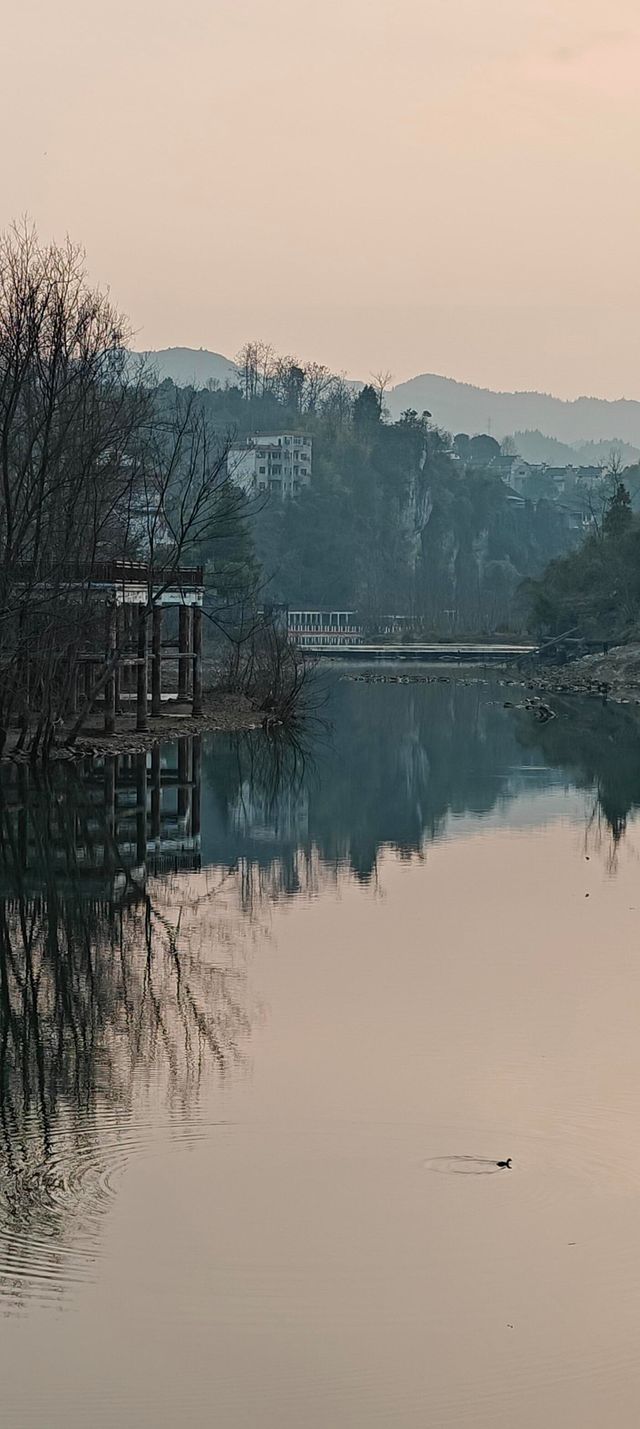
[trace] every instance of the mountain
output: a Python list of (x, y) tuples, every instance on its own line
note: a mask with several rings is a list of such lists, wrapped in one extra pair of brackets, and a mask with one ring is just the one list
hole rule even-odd
[(430, 411), (438, 425), (449, 431), (473, 434), (490, 431), (498, 440), (517, 431), (537, 431), (568, 444), (583, 444), (590, 441), (614, 444), (621, 441), (640, 448), (640, 402), (632, 399), (606, 400), (589, 396), (567, 401), (546, 394), (533, 392), (494, 392), (433, 374), (423, 374), (396, 386), (387, 394), (386, 405), (395, 419), (407, 408)]
[[(589, 396), (566, 402), (547, 394), (532, 392), (496, 392), (433, 374), (422, 374), (392, 388), (386, 395), (386, 407), (394, 420), (407, 408), (430, 411), (435, 422), (445, 430), (473, 434), (490, 431), (498, 439), (517, 433), (516, 446), (531, 460), (548, 460), (558, 465), (606, 460), (612, 445), (621, 446), (624, 459), (632, 462), (640, 445), (640, 401), (625, 399), (610, 401)], [(152, 362), (161, 380), (167, 377), (180, 386), (206, 387), (211, 381), (221, 386), (238, 383), (234, 363), (224, 355), (201, 348), (175, 347), (132, 355)], [(547, 456), (534, 456), (534, 451), (543, 449), (535, 439), (552, 439)], [(521, 448), (519, 438), (526, 438), (527, 453)], [(565, 450), (553, 449), (553, 441), (563, 444)], [(598, 444), (588, 453), (582, 450), (590, 443)]]
[(544, 463), (555, 467), (572, 465), (585, 466), (606, 465), (613, 450), (620, 457), (624, 466), (636, 464), (640, 459), (640, 449), (620, 440), (566, 444), (539, 431), (517, 431), (511, 434), (517, 453), (527, 461), (533, 463)]
[(206, 387), (211, 381), (222, 386), (238, 382), (234, 363), (224, 356), (206, 349), (193, 349), (185, 347), (173, 347), (167, 349), (143, 352), (133, 355), (147, 360), (152, 364), (161, 380), (169, 378), (178, 386)]

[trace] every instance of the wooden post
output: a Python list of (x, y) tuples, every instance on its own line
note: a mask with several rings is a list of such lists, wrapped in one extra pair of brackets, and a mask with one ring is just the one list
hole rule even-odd
[(124, 694), (131, 691), (131, 667), (128, 663), (132, 653), (131, 646), (131, 612), (134, 607), (125, 602), (122, 607), (122, 651), (123, 659), (122, 668), (121, 689)]
[(145, 604), (138, 604), (137, 638), (137, 711), (136, 728), (137, 732), (148, 732), (148, 684), (147, 661), (147, 627), (146, 608)]
[(121, 606), (116, 608), (116, 648), (118, 659), (114, 677), (115, 681), (115, 712), (116, 716), (122, 715), (123, 711), (122, 700), (121, 696), (122, 692), (123, 675), (122, 668), (122, 658), (124, 623), (124, 607)]
[(194, 717), (201, 717), (203, 712), (202, 699), (202, 610), (200, 606), (194, 604), (192, 613), (193, 619), (193, 696), (192, 713)]
[(162, 624), (162, 606), (157, 604), (153, 606), (152, 617), (152, 692), (151, 711), (152, 717), (157, 718), (161, 716), (162, 708), (161, 695), (162, 691), (161, 668)]
[[(104, 693), (104, 730), (107, 735), (115, 733), (116, 688), (115, 679), (115, 663), (106, 681)], [(110, 602), (107, 607), (106, 614), (106, 658), (108, 663), (114, 662), (116, 655), (116, 605)]]
[(180, 605), (179, 610), (179, 645), (178, 668), (178, 700), (183, 703), (188, 699), (189, 691), (190, 639), (191, 613), (190, 606)]

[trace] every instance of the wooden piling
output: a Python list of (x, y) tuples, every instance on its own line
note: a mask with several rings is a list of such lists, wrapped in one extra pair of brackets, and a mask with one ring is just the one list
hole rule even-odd
[(114, 674), (115, 688), (115, 713), (117, 717), (123, 714), (122, 695), (122, 681), (123, 677), (122, 666), (122, 653), (124, 641), (124, 606), (116, 609), (116, 642), (117, 664)]
[(193, 624), (193, 697), (192, 712), (194, 717), (201, 717), (203, 712), (202, 693), (202, 608), (198, 605), (194, 605), (192, 610)]
[(152, 617), (152, 690), (151, 711), (152, 717), (159, 718), (162, 712), (162, 688), (161, 665), (162, 631), (162, 606), (157, 604), (153, 606)]
[(148, 683), (147, 660), (147, 613), (145, 604), (138, 604), (137, 631), (137, 707), (136, 728), (137, 732), (148, 733)]
[(104, 733), (111, 736), (115, 731), (116, 695), (115, 670), (116, 650), (116, 609), (115, 604), (110, 602), (106, 610), (106, 662), (112, 666), (105, 684), (104, 695)]
[(178, 666), (178, 700), (187, 702), (189, 693), (190, 638), (191, 622), (191, 611), (189, 606), (179, 605), (179, 643)]

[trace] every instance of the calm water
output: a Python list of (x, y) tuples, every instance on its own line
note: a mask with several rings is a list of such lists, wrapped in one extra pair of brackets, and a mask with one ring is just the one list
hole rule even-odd
[(255, 735), (168, 746), (157, 755), (56, 772), (48, 782), (18, 770), (3, 775), (0, 826), (0, 1380), (4, 1429), (352, 1429), (451, 1426), (636, 1426), (640, 1413), (640, 829), (640, 723), (632, 710), (559, 703), (557, 720), (544, 727), (503, 701), (519, 697), (493, 683), (366, 684), (331, 678), (327, 729), (314, 730), (302, 750)]

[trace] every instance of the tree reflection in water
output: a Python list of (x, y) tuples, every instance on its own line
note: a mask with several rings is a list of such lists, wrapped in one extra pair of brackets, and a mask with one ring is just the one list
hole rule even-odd
[(57, 765), (47, 776), (21, 766), (5, 772), (0, 787), (0, 1269), (16, 1290), (35, 1272), (50, 1281), (57, 1263), (62, 1276), (87, 1266), (77, 1247), (84, 1235), (86, 1255), (94, 1245), (90, 1224), (110, 1200), (116, 1178), (134, 1147), (152, 1138), (154, 1121), (180, 1111), (176, 1132), (186, 1136), (204, 1069), (212, 1066), (222, 1077), (241, 1057), (250, 1022), (243, 1003), (244, 981), (236, 952), (237, 920), (225, 893), (225, 880), (211, 876), (203, 893), (199, 851), (200, 751), (186, 739), (161, 762), (158, 754), (111, 759), (80, 769)]
[(544, 725), (533, 723), (531, 717), (516, 710), (518, 737), (527, 749), (536, 747), (541, 751), (548, 766), (565, 771), (575, 786), (593, 793), (593, 801), (586, 829), (587, 843), (604, 852), (609, 868), (614, 872), (620, 847), (627, 831), (629, 816), (640, 807), (640, 718), (638, 708), (581, 698), (554, 698), (553, 703), (558, 718)]
[(290, 749), (285, 741), (266, 741), (260, 731), (221, 737), (204, 751), (208, 814), (206, 856), (214, 863), (236, 859), (247, 877), (267, 885), (272, 896), (317, 890), (319, 882), (349, 874), (365, 884), (376, 877), (380, 849), (391, 849), (401, 858), (423, 857), (429, 843), (445, 835), (456, 816), (484, 816), (537, 784), (544, 789), (550, 782), (533, 749), (525, 754), (498, 684), (488, 688), (483, 680), (434, 677), (430, 684), (394, 685), (335, 680), (326, 712), (331, 729), (305, 749)]

